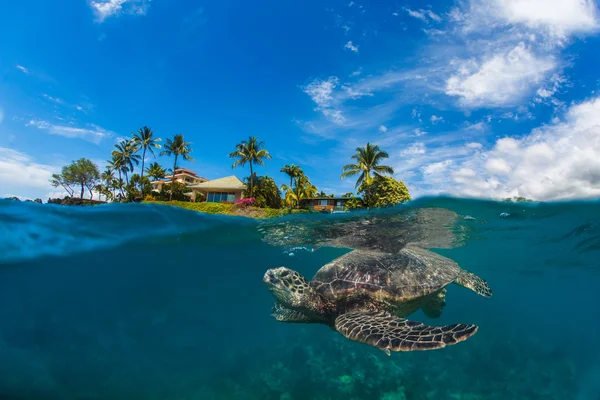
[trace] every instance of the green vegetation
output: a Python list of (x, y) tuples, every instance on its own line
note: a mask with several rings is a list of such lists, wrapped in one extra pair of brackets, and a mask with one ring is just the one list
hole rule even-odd
[[(255, 200), (254, 205), (261, 208), (269, 208), (278, 209), (283, 206), (283, 202), (281, 192), (273, 178), (266, 176), (257, 176), (255, 172), (253, 180), (255, 184), (253, 189), (254, 191), (254, 196)], [(245, 179), (246, 184), (250, 182), (250, 176)], [(248, 196), (244, 193), (245, 197), (251, 198), (253, 196)]]
[(75, 191), (75, 187), (80, 187), (80, 199), (83, 199), (85, 187), (89, 190), (91, 200), (93, 197), (93, 190), (96, 186), (100, 178), (100, 174), (96, 165), (91, 160), (84, 158), (82, 158), (62, 168), (61, 174), (53, 174), (50, 181), (53, 187), (63, 187), (72, 198)]
[(268, 151), (262, 148), (264, 146), (264, 142), (259, 142), (257, 137), (249, 137), (248, 141), (244, 140), (236, 145), (236, 150), (229, 154), (229, 158), (238, 158), (232, 165), (232, 169), (240, 165), (243, 167), (248, 162), (250, 169), (250, 189), (249, 193), (251, 198), (254, 197), (253, 194), (254, 181), (253, 164), (258, 165), (265, 165), (264, 159), (272, 159), (272, 158)]
[(341, 176), (341, 179), (359, 174), (355, 187), (359, 187), (363, 181), (368, 185), (371, 184), (371, 172), (376, 176), (381, 176), (384, 174), (393, 174), (394, 172), (391, 167), (383, 165), (379, 165), (382, 160), (389, 157), (388, 153), (380, 150), (379, 146), (368, 143), (366, 146), (356, 148), (356, 153), (350, 157), (357, 163), (345, 165)]
[[(149, 200), (144, 203), (166, 205), (180, 207), (186, 209), (209, 214), (220, 214), (240, 216), (255, 218), (271, 218), (283, 216), (288, 213), (285, 209), (260, 208), (256, 207), (240, 207), (234, 204), (214, 203), (209, 203), (205, 202), (201, 203), (186, 202), (180, 201), (161, 201)], [(294, 213), (299, 213), (306, 212), (306, 210), (293, 210)]]
[(391, 177), (377, 176), (371, 180), (371, 184), (367, 184), (366, 181), (361, 184), (358, 189), (359, 193), (363, 193), (364, 202), (369, 208), (378, 207), (387, 207), (396, 205), (410, 200), (411, 198), (407, 188), (402, 181), (398, 181)]
[(356, 148), (356, 152), (351, 158), (357, 162), (343, 166), (341, 179), (360, 174), (356, 182), (357, 192), (362, 194), (363, 198), (361, 202), (353, 199), (345, 204), (346, 209), (360, 208), (362, 203), (369, 208), (378, 207), (387, 207), (402, 203), (410, 200), (411, 198), (407, 188), (403, 182), (384, 175), (395, 173), (390, 166), (380, 165), (381, 161), (389, 157), (388, 153), (380, 149), (379, 146), (368, 143), (365, 146)]
[(525, 197), (520, 196), (516, 196), (512, 198), (506, 198), (502, 200), (505, 202), (534, 202), (534, 200), (525, 198)]
[[(172, 181), (171, 186), (173, 186), (175, 182), (175, 172), (177, 168), (177, 160), (179, 156), (188, 161), (193, 161), (194, 159), (189, 155), (192, 151), (191, 147), (191, 143), (184, 140), (184, 135), (180, 134), (176, 134), (172, 139), (166, 139), (164, 150), (160, 152), (160, 155), (174, 156), (174, 163), (172, 171)], [(170, 194), (170, 200), (172, 200), (172, 194)]]
[(142, 168), (141, 177), (143, 177), (144, 171), (144, 166), (146, 151), (149, 150), (155, 157), (154, 148), (158, 149), (162, 147), (157, 143), (162, 140), (159, 138), (154, 138), (152, 130), (146, 126), (142, 127), (144, 128), (140, 128), (138, 132), (132, 134), (133, 136), (132, 142), (139, 150), (140, 148), (143, 150), (141, 160), (142, 158)]

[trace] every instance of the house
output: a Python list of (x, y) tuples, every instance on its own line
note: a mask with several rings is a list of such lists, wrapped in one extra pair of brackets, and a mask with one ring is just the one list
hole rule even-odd
[(191, 200), (195, 201), (198, 196), (202, 196), (203, 201), (207, 202), (226, 203), (233, 203), (243, 197), (243, 193), (246, 189), (246, 185), (239, 179), (235, 176), (229, 176), (223, 178), (201, 182), (196, 184), (188, 185), (188, 188), (192, 189)]
[[(194, 172), (190, 170), (182, 168), (175, 169), (174, 180), (177, 182), (187, 185), (192, 185), (197, 184), (208, 181), (208, 179), (199, 176)], [(160, 192), (163, 185), (171, 183), (173, 179), (173, 175), (167, 175), (164, 179), (151, 182), (153, 191)]]
[(348, 197), (317, 197), (309, 199), (303, 199), (300, 203), (301, 207), (307, 207), (312, 210), (316, 211), (333, 212), (337, 212), (344, 211), (344, 207), (346, 202), (351, 198)]

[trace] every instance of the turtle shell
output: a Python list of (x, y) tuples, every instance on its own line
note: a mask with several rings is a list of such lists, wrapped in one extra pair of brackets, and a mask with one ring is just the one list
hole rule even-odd
[(358, 250), (350, 252), (323, 266), (316, 274), (311, 282), (311, 286), (322, 296), (334, 301), (342, 301), (349, 298), (358, 299), (368, 297), (388, 303), (397, 303), (409, 301), (436, 292), (454, 281), (462, 270), (454, 261), (425, 249), (414, 246), (407, 246), (395, 254)]

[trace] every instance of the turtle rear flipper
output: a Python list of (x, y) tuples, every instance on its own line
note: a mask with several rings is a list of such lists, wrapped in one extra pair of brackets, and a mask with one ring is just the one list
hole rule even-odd
[(427, 296), (423, 300), (421, 308), (425, 315), (430, 318), (439, 318), (441, 315), (446, 303), (445, 302), (446, 289), (445, 288), (435, 293)]
[(454, 281), (457, 284), (472, 290), (478, 294), (484, 297), (490, 298), (492, 295), (492, 290), (486, 281), (474, 274), (470, 272), (463, 270)]
[(390, 355), (390, 351), (401, 351), (434, 350), (463, 341), (475, 334), (478, 328), (474, 325), (455, 324), (444, 326), (427, 326), (422, 323), (396, 317), (384, 311), (377, 312), (355, 312), (343, 314), (336, 318), (335, 323), (336, 330), (350, 340), (358, 341), (376, 347)]

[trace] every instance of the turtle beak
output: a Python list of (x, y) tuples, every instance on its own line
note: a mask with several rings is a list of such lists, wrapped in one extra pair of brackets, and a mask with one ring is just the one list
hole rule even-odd
[(266, 284), (272, 283), (271, 282), (271, 272), (269, 269), (264, 275), (262, 282)]

